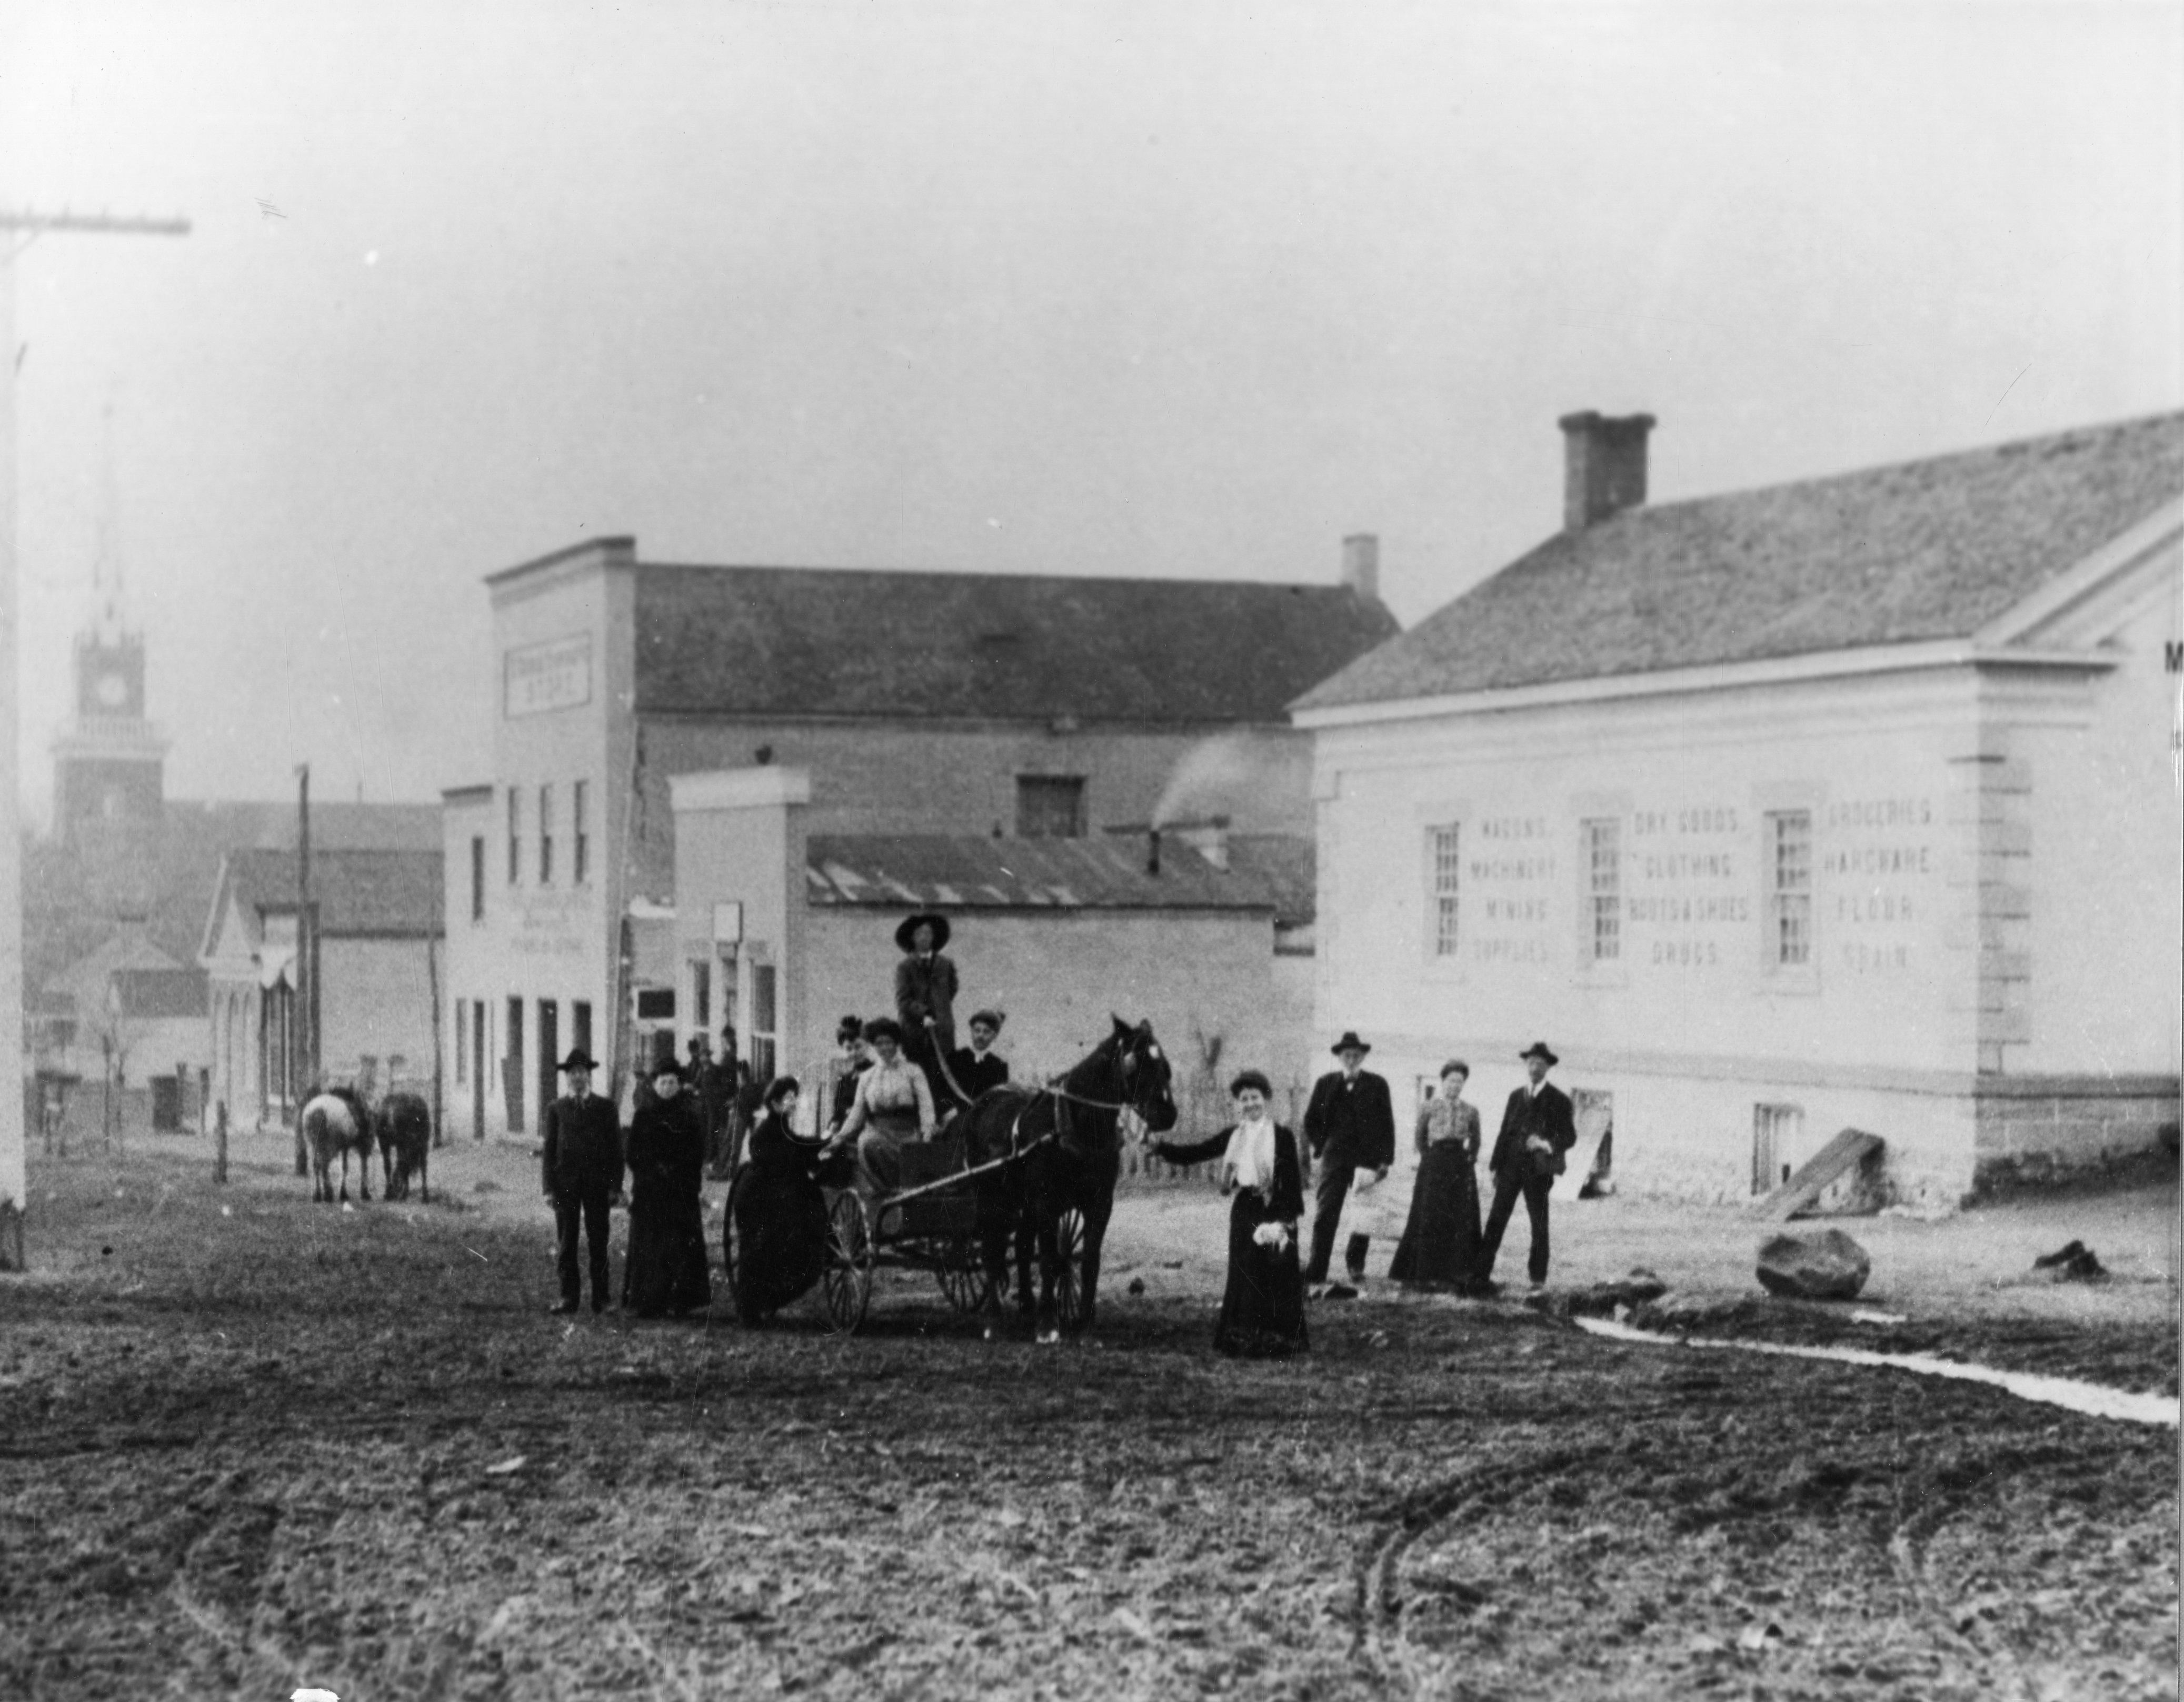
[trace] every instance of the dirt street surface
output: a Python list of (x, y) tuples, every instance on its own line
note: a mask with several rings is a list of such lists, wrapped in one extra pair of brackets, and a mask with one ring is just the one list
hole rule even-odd
[[(437, 1159), (435, 1203), (322, 1208), (268, 1147), (215, 1188), (200, 1142), (32, 1164), (31, 1272), (0, 1286), (0, 1697), (280, 1698), (309, 1684), (353, 1702), (597, 1697), (1645, 1697), (2079, 1699), (2176, 1695), (2178, 1433), (2076, 1415), (1975, 1386), (1800, 1360), (1598, 1341), (1517, 1304), (1366, 1301), (1315, 1307), (1312, 1355), (1290, 1364), (1232, 1364), (1209, 1350), (1219, 1270), (1219, 1206), (1199, 1191), (1124, 1197), (1095, 1336), (1045, 1348), (951, 1314), (928, 1276), (882, 1276), (866, 1335), (827, 1337), (810, 1301), (759, 1333), (728, 1323), (724, 1295), (700, 1325), (551, 1318), (550, 1226), (521, 1152), (469, 1148)], [(1917, 1258), (1876, 1262), (1875, 1286), (1927, 1348), (1992, 1353), (2139, 1389), (2176, 1388), (2175, 1286), (2157, 1202), (2148, 1265), (2092, 1299), (1976, 1281), (1943, 1309), (1918, 1309)], [(1669, 1208), (1557, 1202), (1557, 1284), (1615, 1275), (1676, 1219)], [(1966, 1234), (1954, 1225), (1851, 1225), (1861, 1239)], [(1717, 1300), (1752, 1235), (1721, 1230)], [(1752, 1303), (1749, 1327), (1796, 1332), (1797, 1315)]]

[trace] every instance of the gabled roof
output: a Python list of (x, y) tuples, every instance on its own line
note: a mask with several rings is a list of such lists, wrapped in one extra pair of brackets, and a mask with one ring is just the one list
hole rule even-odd
[(812, 835), (807, 843), (807, 898), (813, 905), (877, 907), (897, 912), (927, 907), (945, 912), (985, 909), (1204, 910), (1277, 911), (1280, 895), (1257, 871), (1215, 869), (1186, 846), (1171, 840), (1164, 848), (1161, 873), (1146, 873), (1147, 846), (1142, 837), (1087, 839), (997, 839), (980, 835)]
[(111, 978), (122, 1017), (134, 1019), (204, 1017), (209, 1010), (208, 976), (200, 968), (118, 969)]
[(1280, 722), (1289, 701), (1399, 630), (1384, 607), (1344, 586), (638, 564), (635, 581), (636, 706), (639, 712), (1207, 723)]
[[(443, 930), (443, 855), (439, 851), (314, 851), (311, 859), (311, 896), (317, 907), (321, 936), (437, 937)], [(297, 857), (292, 851), (248, 850), (231, 852), (226, 860), (214, 901), (206, 950), (231, 900), (248, 916), (293, 913), (298, 905)]]
[(1295, 707), (1313, 710), (1930, 640), (1964, 639), (2184, 493), (2184, 414), (2168, 414), (1923, 460), (1723, 496), (1627, 510), (1583, 531), (1561, 533), (1302, 696)]

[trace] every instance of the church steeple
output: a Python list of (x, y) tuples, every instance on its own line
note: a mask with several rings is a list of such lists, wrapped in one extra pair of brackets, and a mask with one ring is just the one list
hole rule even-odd
[(147, 717), (145, 651), (142, 634), (128, 629), (125, 620), (119, 493), (113, 443), (113, 409), (107, 407), (91, 617), (75, 644), (75, 713), (53, 743), (55, 783), (54, 833), (65, 842), (79, 844), (93, 833), (155, 831), (163, 810), (164, 740)]

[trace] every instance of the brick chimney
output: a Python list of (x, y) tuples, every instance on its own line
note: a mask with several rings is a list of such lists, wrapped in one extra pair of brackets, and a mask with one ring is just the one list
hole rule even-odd
[(1378, 541), (1375, 534), (1358, 533), (1344, 538), (1342, 583), (1362, 600), (1378, 600)]
[(1612, 419), (1591, 410), (1563, 416), (1557, 422), (1566, 438), (1565, 530), (1577, 533), (1626, 508), (1643, 505), (1646, 495), (1647, 436), (1656, 421), (1654, 416), (1644, 413)]

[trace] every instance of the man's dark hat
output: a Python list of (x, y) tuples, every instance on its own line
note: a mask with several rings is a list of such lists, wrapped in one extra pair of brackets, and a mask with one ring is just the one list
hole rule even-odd
[(1559, 1063), (1559, 1058), (1543, 1041), (1536, 1041), (1518, 1055), (1521, 1060), (1536, 1057), (1542, 1058), (1551, 1068)]
[(946, 918), (936, 912), (920, 912), (911, 915), (898, 927), (894, 937), (899, 947), (906, 953), (914, 951), (913, 935), (920, 924), (931, 925), (933, 934), (933, 949), (936, 952), (944, 948), (950, 936), (950, 926)]
[(988, 1007), (973, 1012), (967, 1019), (967, 1026), (982, 1024), (988, 1025), (998, 1032), (1004, 1024), (1006, 1020), (1004, 1013)]
[(580, 1047), (571, 1049), (557, 1066), (561, 1072), (577, 1070), (596, 1070), (599, 1067), (597, 1062)]
[(1363, 1053), (1368, 1053), (1372, 1049), (1371, 1046), (1359, 1038), (1355, 1030), (1346, 1030), (1330, 1050), (1337, 1056), (1348, 1050), (1357, 1050)]

